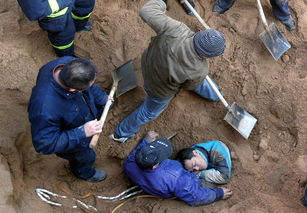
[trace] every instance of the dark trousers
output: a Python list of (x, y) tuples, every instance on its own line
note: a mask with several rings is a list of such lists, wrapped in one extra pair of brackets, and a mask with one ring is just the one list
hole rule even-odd
[(95, 168), (93, 167), (94, 161), (95, 163), (96, 155), (92, 148), (86, 148), (79, 151), (66, 153), (57, 153), (57, 157), (58, 156), (69, 161), (70, 167), (71, 170), (76, 177), (83, 179), (87, 179), (93, 176), (95, 172)]
[[(288, 5), (288, 1), (290, 0), (270, 0), (270, 1), (274, 15), (281, 21), (285, 21), (285, 20), (289, 19), (290, 15), (290, 11)], [(217, 0), (215, 4), (216, 4), (222, 9), (228, 9), (231, 7), (235, 0)], [(256, 5), (256, 2), (255, 3)]]
[(306, 186), (305, 191), (303, 199), (303, 203), (305, 207), (306, 206), (307, 208), (307, 188)]
[(59, 57), (64, 56), (70, 56), (74, 55), (74, 39), (75, 33), (83, 29), (87, 23), (89, 16), (93, 10), (95, 4), (95, 0), (76, 0), (74, 5), (66, 11), (66, 13), (62, 15), (54, 17), (46, 17), (40, 21), (39, 19), (39, 24), (42, 29), (48, 31), (48, 37), (56, 53)]

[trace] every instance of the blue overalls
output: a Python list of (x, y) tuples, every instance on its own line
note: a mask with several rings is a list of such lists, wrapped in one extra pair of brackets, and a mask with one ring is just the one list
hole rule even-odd
[(69, 161), (71, 171), (79, 178), (86, 179), (92, 177), (95, 173), (95, 168), (93, 167), (96, 157), (95, 151), (88, 146), (92, 137), (86, 137), (84, 128), (84, 124), (89, 121), (99, 118), (108, 99), (108, 95), (96, 85), (94, 85), (82, 92), (77, 92), (71, 93), (61, 87), (53, 78), (53, 72), (56, 67), (70, 62), (76, 58), (69, 56), (65, 56), (49, 62), (40, 69), (35, 87), (33, 87), (31, 96), (28, 107), (29, 119), (31, 123), (31, 131), (33, 144), (36, 151), (42, 154), (54, 154)]
[(75, 32), (81, 31), (85, 26), (94, 8), (95, 0), (42, 0), (38, 1), (30, 0), (18, 0), (18, 2), (26, 16), (27, 16), (29, 20), (38, 20), (39, 26), (44, 30), (48, 31), (48, 37), (50, 41), (53, 48), (58, 56), (65, 56), (74, 55), (74, 38)]

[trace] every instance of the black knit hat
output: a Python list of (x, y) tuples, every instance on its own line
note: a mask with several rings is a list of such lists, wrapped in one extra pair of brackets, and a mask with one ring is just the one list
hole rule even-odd
[(226, 43), (224, 35), (220, 32), (216, 30), (212, 29), (207, 29), (196, 33), (193, 39), (194, 46), (195, 50), (199, 56), (215, 57), (216, 56), (221, 55), (224, 51), (226, 47)]

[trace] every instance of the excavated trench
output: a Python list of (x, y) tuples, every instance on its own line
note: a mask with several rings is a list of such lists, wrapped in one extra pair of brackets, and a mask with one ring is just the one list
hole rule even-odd
[[(231, 148), (234, 166), (232, 180), (227, 186), (233, 190), (234, 194), (229, 200), (201, 207), (189, 207), (181, 201), (139, 197), (128, 201), (115, 212), (282, 212), (304, 212), (305, 208), (299, 203), (307, 180), (306, 113), (307, 26), (307, 1), (290, 1), (291, 12), (297, 23), (297, 30), (289, 32), (274, 18), (268, 3), (264, 1), (264, 9), (270, 23), (274, 21), (293, 47), (276, 63), (257, 37), (263, 30), (257, 11), (256, 3), (252, 0), (237, 0), (233, 7), (223, 15), (212, 14), (211, 9), (214, 1), (195, 0), (198, 10), (208, 24), (224, 33), (227, 40), (227, 49), (222, 56), (210, 59), (210, 76), (218, 83), (229, 103), (235, 101), (257, 118), (258, 122), (249, 139), (245, 140), (223, 120), (226, 111), (222, 104), (209, 102), (188, 91), (181, 91), (174, 99), (166, 111), (156, 120), (144, 126), (138, 134), (127, 143), (119, 144), (109, 140), (106, 135), (112, 133), (117, 123), (140, 104), (145, 96), (142, 86), (142, 79), (140, 65), (140, 57), (154, 33), (138, 16), (138, 11), (146, 1), (112, 0), (97, 0), (93, 16), (94, 28), (91, 32), (83, 32), (76, 35), (76, 54), (93, 60), (100, 71), (97, 83), (106, 90), (110, 88), (112, 81), (109, 71), (133, 58), (138, 82), (138, 88), (120, 97), (109, 115), (104, 129), (104, 133), (95, 149), (97, 154), (96, 166), (109, 172), (107, 180), (96, 184), (77, 179), (70, 173), (67, 162), (52, 155), (43, 155), (36, 153), (32, 146), (29, 124), (27, 117), (27, 103), (39, 68), (56, 57), (49, 44), (46, 33), (39, 28), (36, 22), (29, 22), (22, 13), (15, 0), (0, 0), (0, 98), (1, 132), (0, 155), (0, 212), (90, 212), (83, 208), (74, 209), (69, 206), (75, 205), (71, 198), (77, 198), (88, 204), (95, 206), (101, 212), (110, 212), (123, 201), (114, 202), (97, 199), (92, 195), (113, 196), (129, 188), (132, 184), (124, 175), (122, 169), (123, 160), (148, 130), (155, 130), (165, 137), (174, 132), (178, 135), (172, 139), (175, 151), (193, 144), (210, 140), (221, 140)], [(176, 1), (169, 1), (168, 15), (187, 24), (190, 28), (196, 31), (202, 28), (195, 18), (187, 16)], [(44, 203), (35, 193), (35, 188), (43, 188), (62, 195), (67, 195), (68, 199), (57, 199), (64, 207), (57, 207)]]

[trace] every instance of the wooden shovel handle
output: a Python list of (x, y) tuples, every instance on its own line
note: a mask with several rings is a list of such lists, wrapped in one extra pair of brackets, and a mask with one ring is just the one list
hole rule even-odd
[(184, 0), (184, 2), (187, 6), (192, 12), (193, 14), (206, 29), (210, 29), (210, 28), (200, 16), (196, 11), (191, 5), (188, 1), (189, 0)]
[[(210, 77), (208, 76), (206, 76), (206, 79), (216, 94), (227, 109), (229, 110), (230, 108), (229, 104), (228, 104), (222, 95), (214, 84)], [(210, 28), (199, 15), (194, 9), (188, 1), (189, 0), (184, 0), (184, 3), (187, 5), (194, 15), (199, 21), (206, 29), (210, 29)]]
[(229, 111), (230, 107), (229, 105), (220, 92), (213, 82), (209, 76), (206, 76), (206, 79), (216, 94), (224, 105)]
[[(112, 88), (109, 95), (109, 98), (105, 106), (102, 114), (100, 118), (100, 120), (102, 123), (102, 127), (103, 127), (109, 110), (112, 103), (112, 99), (111, 101), (110, 98), (113, 98), (116, 90), (118, 86), (113, 84)], [(100, 134), (97, 134), (93, 136), (90, 143), (90, 148), (94, 148), (97, 144), (99, 137)]]
[(260, 0), (257, 0), (257, 4), (261, 19), (266, 30), (268, 31), (269, 29), (268, 30), (268, 25), (264, 12), (262, 7), (261, 2)]

